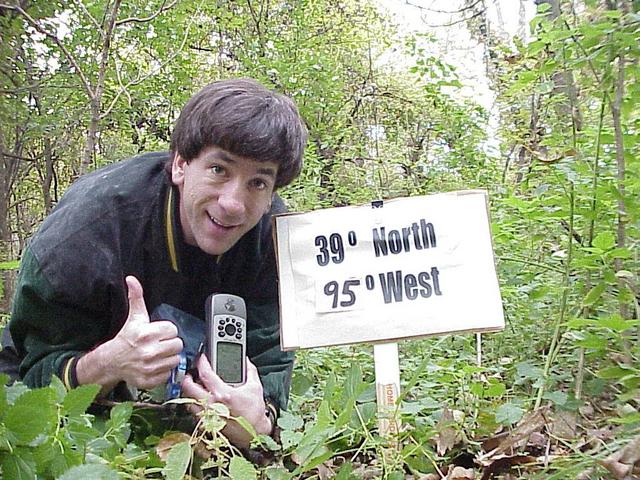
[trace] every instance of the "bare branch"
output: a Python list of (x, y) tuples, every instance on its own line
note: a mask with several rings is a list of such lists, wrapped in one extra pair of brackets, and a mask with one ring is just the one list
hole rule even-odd
[(26, 157), (12, 154), (8, 152), (5, 151), (1, 153), (4, 156), (18, 160), (24, 161), (31, 162), (37, 161), (40, 158), (42, 158), (42, 154), (36, 157)]
[(197, 51), (208, 52), (214, 52), (218, 50), (211, 48), (202, 47), (195, 45), (189, 45), (189, 49)]
[(405, 3), (410, 6), (417, 8), (421, 10), (426, 10), (430, 12), (436, 13), (447, 14), (459, 14), (472, 9), (477, 5), (481, 3), (484, 0), (476, 0), (476, 2), (470, 5), (468, 5), (457, 10), (448, 11), (433, 9), (412, 3), (410, 0), (405, 0)]
[(479, 11), (468, 17), (465, 17), (459, 20), (454, 21), (447, 24), (434, 25), (430, 24), (426, 24), (425, 26), (431, 28), (435, 28), (450, 27), (468, 21), (477, 17), (485, 13), (486, 12), (486, 8), (484, 9)]
[(38, 31), (54, 42), (63, 53), (64, 55), (76, 70), (85, 89), (90, 98), (93, 98), (95, 94), (89, 81), (83, 72), (74, 56), (71, 53), (57, 37), (57, 36), (48, 31), (38, 22), (33, 18), (24, 10), (21, 7), (3, 4), (0, 4), (0, 10), (8, 10), (16, 12), (25, 18), (29, 24), (30, 24)]
[(111, 112), (122, 94), (125, 94), (129, 97), (128, 89), (132, 86), (137, 85), (159, 72), (163, 68), (174, 60), (184, 48), (186, 44), (192, 24), (199, 15), (194, 15), (192, 18), (185, 31), (183, 39), (179, 47), (163, 62), (153, 69), (148, 73), (129, 82), (125, 85), (123, 85), (119, 77), (120, 88), (112, 100), (109, 105), (101, 115), (100, 119), (106, 118)]
[(175, 0), (168, 5), (166, 5), (166, 0), (164, 0), (162, 4), (158, 10), (153, 14), (147, 17), (141, 18), (135, 17), (131, 17), (116, 21), (116, 27), (127, 23), (145, 23), (151, 21), (164, 12), (172, 8), (177, 4), (177, 0)]
[(104, 35), (102, 27), (98, 22), (91, 14), (86, 7), (83, 2), (78, 0), (74, 0), (74, 2), (82, 11), (89, 19), (90, 21), (96, 29), (97, 32), (103, 37)]
[(247, 0), (247, 5), (249, 9), (251, 16), (255, 25), (256, 31), (258, 38), (262, 41), (261, 23), (262, 17), (262, 3), (260, 6), (260, 12), (256, 13), (251, 0)]

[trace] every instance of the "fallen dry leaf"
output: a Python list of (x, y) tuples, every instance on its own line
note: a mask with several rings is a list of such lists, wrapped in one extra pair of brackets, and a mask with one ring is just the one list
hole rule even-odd
[(476, 461), (481, 465), (488, 466), (497, 458), (502, 456), (506, 453), (526, 444), (529, 438), (532, 434), (540, 431), (547, 423), (546, 415), (548, 414), (548, 408), (545, 407), (529, 413), (521, 420), (516, 428), (505, 437), (501, 441), (497, 447), (490, 451), (478, 457)]
[(452, 425), (455, 423), (453, 413), (447, 406), (443, 410), (442, 416), (435, 429), (438, 431), (436, 445), (438, 455), (442, 456), (454, 446), (457, 434)]
[(491, 437), (486, 438), (480, 440), (482, 449), (485, 452), (489, 452), (495, 449), (509, 436), (510, 432), (506, 431), (507, 432), (501, 432)]
[(332, 478), (336, 475), (335, 474), (330, 467), (324, 464), (320, 464), (317, 468), (318, 474), (318, 478), (321, 480), (329, 480), (327, 479)]
[(571, 440), (576, 437), (577, 419), (575, 412), (559, 410), (551, 415), (550, 423), (548, 427), (551, 434), (556, 437), (567, 440)]
[(189, 441), (191, 437), (185, 433), (178, 432), (174, 432), (164, 436), (158, 443), (156, 447), (156, 453), (160, 459), (166, 462), (168, 454), (171, 448), (176, 444)]
[(482, 480), (487, 480), (491, 478), (496, 474), (506, 472), (516, 465), (532, 464), (537, 462), (536, 457), (521, 454), (519, 455), (503, 455), (494, 457), (491, 463), (484, 468), (483, 473)]
[(640, 470), (640, 436), (638, 436), (621, 449), (599, 462), (606, 469), (618, 480), (633, 480), (639, 477), (632, 477), (635, 469)]
[(460, 466), (457, 466), (450, 470), (450, 471), (446, 478), (448, 480), (475, 480), (475, 472), (471, 469), (467, 469)]
[(441, 480), (441, 478), (438, 474), (432, 473), (427, 473), (429, 474), (420, 475), (418, 478), (418, 480)]

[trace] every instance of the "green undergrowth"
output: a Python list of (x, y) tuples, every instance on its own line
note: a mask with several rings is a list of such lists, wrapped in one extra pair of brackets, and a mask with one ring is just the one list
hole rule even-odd
[[(522, 334), (510, 327), (503, 333), (484, 335), (482, 366), (477, 365), (476, 336), (468, 335), (402, 342), (400, 346), (402, 390), (397, 408), (402, 424), (395, 449), (378, 436), (372, 348), (367, 345), (300, 351), (293, 378), (290, 407), (279, 419), (278, 443), (262, 435), (255, 440), (259, 461), (251, 463), (219, 433), (230, 414), (222, 404), (206, 410), (194, 432), (167, 430), (167, 420), (159, 411), (124, 402), (100, 413), (86, 413), (98, 392), (97, 386), (83, 386), (67, 392), (58, 378), (49, 387), (31, 390), (19, 383), (0, 388), (0, 465), (3, 479), (157, 478), (180, 479), (188, 475), (198, 478), (267, 478), (273, 480), (300, 478), (419, 478), (425, 474), (441, 472), (453, 464), (479, 469), (478, 459), (483, 453), (483, 443), (502, 432), (510, 432), (531, 418), (538, 388), (546, 382), (543, 405), (549, 418), (591, 415), (591, 425), (615, 425), (618, 432), (608, 448), (602, 448), (594, 455), (587, 455), (578, 438), (563, 440), (563, 455), (554, 463), (522, 469), (520, 478), (574, 478), (637, 433), (640, 419), (632, 399), (640, 376), (637, 368), (608, 366), (587, 376), (589, 394), (578, 400), (571, 392), (571, 358), (546, 379), (538, 355), (527, 350), (536, 343), (524, 344)], [(611, 339), (622, 326), (613, 324), (601, 336)], [(586, 407), (598, 403), (601, 412), (588, 414)], [(174, 404), (162, 412), (174, 412), (183, 406)], [(545, 432), (549, 439), (558, 433)], [(514, 356), (502, 355), (509, 350)]]

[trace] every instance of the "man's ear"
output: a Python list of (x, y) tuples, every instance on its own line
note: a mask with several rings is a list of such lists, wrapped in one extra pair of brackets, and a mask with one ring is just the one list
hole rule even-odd
[(178, 153), (175, 153), (174, 158), (172, 164), (171, 175), (172, 183), (177, 186), (183, 185), (184, 181), (184, 176), (185, 174), (184, 169), (187, 161), (182, 158)]

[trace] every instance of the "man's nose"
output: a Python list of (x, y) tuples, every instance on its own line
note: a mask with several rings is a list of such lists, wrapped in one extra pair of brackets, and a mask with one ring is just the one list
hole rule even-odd
[(245, 212), (246, 206), (246, 192), (241, 183), (233, 181), (226, 184), (224, 189), (220, 193), (218, 201), (219, 204), (227, 215), (235, 217), (241, 216)]

